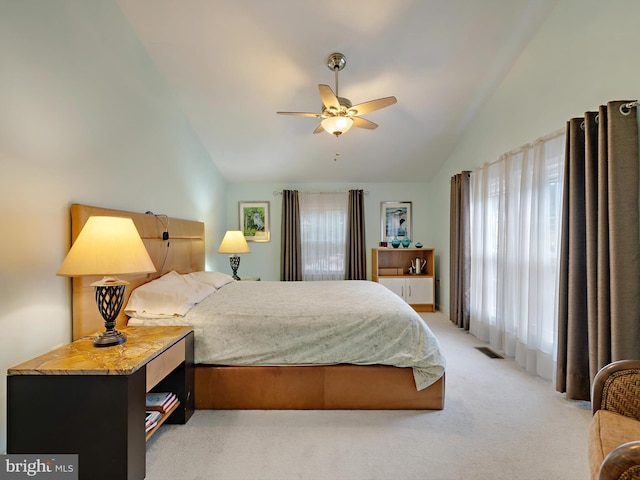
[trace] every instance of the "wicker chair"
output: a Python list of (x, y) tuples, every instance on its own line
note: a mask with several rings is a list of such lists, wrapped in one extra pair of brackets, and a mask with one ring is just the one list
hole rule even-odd
[(592, 418), (589, 435), (589, 460), (592, 480), (640, 480), (640, 360), (622, 360), (610, 364), (601, 369), (595, 377), (592, 392)]

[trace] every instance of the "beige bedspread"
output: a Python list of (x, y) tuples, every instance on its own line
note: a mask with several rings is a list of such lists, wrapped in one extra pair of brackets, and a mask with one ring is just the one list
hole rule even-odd
[(340, 281), (300, 282), (240, 281), (226, 285), (197, 305), (184, 317), (147, 320), (130, 319), (129, 325), (193, 325), (195, 332), (195, 362), (203, 364), (234, 365), (280, 365), (347, 364), (368, 365), (378, 364), (413, 368), (417, 390), (423, 390), (444, 374), (445, 360), (436, 338), (421, 317), (406, 303), (380, 284), (367, 281)]

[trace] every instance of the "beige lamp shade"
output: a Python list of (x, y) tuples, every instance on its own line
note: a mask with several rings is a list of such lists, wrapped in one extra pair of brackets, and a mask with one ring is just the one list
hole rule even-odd
[(58, 275), (71, 277), (95, 275), (114, 276), (121, 274), (144, 273), (150, 273), (156, 270), (150, 257), (131, 218), (100, 216), (92, 216), (87, 221), (71, 248), (58, 271)]
[(343, 116), (334, 116), (323, 119), (321, 123), (322, 127), (329, 133), (338, 136), (347, 131), (351, 128), (354, 122), (352, 118)]
[(250, 249), (242, 231), (227, 231), (218, 249), (218, 253), (237, 254), (246, 253), (250, 253)]

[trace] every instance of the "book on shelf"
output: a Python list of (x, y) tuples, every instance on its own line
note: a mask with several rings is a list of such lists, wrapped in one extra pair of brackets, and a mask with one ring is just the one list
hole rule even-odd
[(158, 421), (162, 416), (162, 412), (155, 410), (151, 410), (153, 411), (148, 411), (146, 412), (145, 423), (145, 432), (147, 432), (157, 425)]
[(177, 396), (174, 395), (172, 399), (164, 408), (164, 412), (170, 411), (178, 401), (178, 400)]
[(145, 422), (145, 426), (148, 427), (155, 424), (162, 416), (162, 412), (158, 411), (147, 411), (146, 413)]
[(151, 392), (146, 394), (146, 410), (159, 411), (165, 413), (178, 401), (177, 397), (174, 393), (168, 392)]

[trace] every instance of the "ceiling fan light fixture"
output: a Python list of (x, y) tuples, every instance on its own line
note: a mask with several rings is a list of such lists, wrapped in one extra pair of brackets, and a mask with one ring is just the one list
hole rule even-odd
[(352, 127), (354, 122), (352, 118), (343, 116), (332, 116), (322, 120), (321, 124), (325, 131), (336, 136), (336, 137), (348, 131)]

